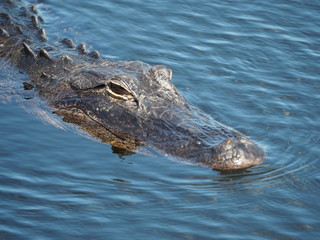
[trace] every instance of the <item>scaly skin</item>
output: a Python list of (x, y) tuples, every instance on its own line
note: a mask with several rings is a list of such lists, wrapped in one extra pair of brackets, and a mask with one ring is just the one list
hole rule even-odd
[(0, 17), (0, 57), (9, 60), (12, 65), (28, 74), (32, 85), (38, 93), (41, 98), (45, 99), (54, 112), (62, 116), (64, 121), (78, 125), (92, 135), (116, 147), (128, 150), (133, 150), (141, 146), (147, 145), (166, 155), (218, 170), (226, 170), (247, 168), (262, 162), (264, 154), (260, 147), (237, 131), (217, 122), (192, 106), (183, 98), (171, 82), (172, 72), (169, 68), (161, 65), (154, 66), (138, 61), (116, 61), (101, 59), (97, 50), (87, 54), (85, 45), (81, 44), (76, 47), (70, 38), (59, 42), (52, 42), (48, 41), (34, 5), (29, 5), (21, 1), (7, 0), (0, 3), (1, 10)]

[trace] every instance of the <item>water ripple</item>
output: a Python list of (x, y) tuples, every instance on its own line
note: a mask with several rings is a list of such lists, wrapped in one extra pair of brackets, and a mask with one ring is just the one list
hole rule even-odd
[[(318, 82), (319, 70), (319, 4), (315, 1), (292, 0), (288, 1), (174, 1), (78, 1), (76, 6), (72, 0), (58, 1), (48, 0), (39, 2), (39, 12), (44, 18), (48, 38), (56, 40), (66, 37), (72, 37), (76, 43), (87, 42), (89, 48), (97, 48), (103, 56), (118, 60), (136, 59), (153, 64), (164, 64), (173, 69), (173, 82), (189, 101), (216, 119), (241, 131), (263, 146), (266, 152), (266, 162), (247, 170), (220, 172), (197, 166), (190, 166), (170, 161), (166, 157), (136, 154), (119, 158), (112, 151), (110, 147), (75, 134), (74, 129), (52, 116), (39, 99), (23, 90), (22, 82), (28, 80), (26, 75), (17, 73), (1, 61), (0, 86), (1, 113), (0, 124), (0, 196), (1, 214), (0, 238), (9, 239), (125, 239), (129, 236), (133, 239), (204, 239), (215, 237), (221, 239), (316, 239), (319, 232), (319, 203), (317, 196), (320, 182), (319, 167), (319, 119), (320, 90)], [(44, 125), (42, 119), (51, 124)]]

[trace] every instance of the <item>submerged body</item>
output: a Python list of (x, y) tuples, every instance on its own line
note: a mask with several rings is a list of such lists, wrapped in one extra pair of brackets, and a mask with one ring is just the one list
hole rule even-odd
[(32, 85), (42, 98), (46, 100), (55, 113), (63, 116), (63, 120), (78, 125), (92, 135), (116, 147), (128, 150), (134, 150), (141, 146), (147, 145), (165, 154), (187, 160), (191, 163), (202, 165), (219, 170), (248, 168), (263, 161), (263, 152), (260, 147), (237, 131), (217, 122), (192, 106), (183, 98), (171, 82), (172, 74), (170, 69), (161, 65), (154, 66), (138, 61), (114, 61), (100, 58), (99, 53), (95, 51), (88, 53), (84, 44), (75, 45), (71, 40), (65, 39), (60, 42), (52, 42), (48, 41), (37, 14), (34, 5), (28, 5), (18, 1), (7, 0), (0, 3), (1, 10), (0, 17), (0, 57), (8, 60), (17, 68), (24, 71), (29, 75)]

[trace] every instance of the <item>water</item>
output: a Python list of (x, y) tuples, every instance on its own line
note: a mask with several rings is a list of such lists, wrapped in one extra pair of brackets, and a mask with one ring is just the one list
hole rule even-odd
[(0, 74), (0, 113), (0, 239), (204, 239), (317, 239), (320, 235), (320, 204), (318, 199), (320, 186), (319, 137), (320, 94), (319, 79), (320, 47), (319, 43), (320, 17), (320, 3), (316, 1), (197, 1), (193, 0), (177, 1), (102, 1), (63, 1), (45, 0), (38, 4), (39, 14), (44, 17), (47, 33), (51, 40), (71, 37), (78, 43), (85, 41), (105, 57), (117, 60), (136, 59), (152, 64), (163, 64), (173, 69), (173, 82), (184, 96), (192, 103), (221, 122), (236, 128), (262, 145), (266, 149), (267, 159), (263, 164), (241, 172), (222, 173), (205, 168), (177, 163), (160, 156), (154, 157), (138, 154), (122, 157), (112, 153), (111, 147), (85, 137), (50, 113), (33, 93), (24, 91), (21, 83), (27, 76), (8, 70)]

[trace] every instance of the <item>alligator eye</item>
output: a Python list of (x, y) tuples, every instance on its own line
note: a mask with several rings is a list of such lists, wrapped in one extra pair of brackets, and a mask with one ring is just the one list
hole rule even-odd
[(120, 95), (130, 95), (130, 93), (123, 87), (114, 83), (110, 82), (109, 86), (110, 88), (115, 94)]
[(116, 98), (125, 100), (134, 99), (134, 97), (132, 93), (131, 93), (122, 86), (118, 84), (113, 82), (109, 82), (107, 91), (111, 96)]

